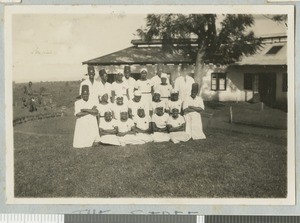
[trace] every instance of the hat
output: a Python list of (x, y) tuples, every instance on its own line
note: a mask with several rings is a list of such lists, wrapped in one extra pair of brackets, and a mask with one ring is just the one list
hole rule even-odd
[(198, 83), (194, 83), (192, 84), (192, 88), (191, 92), (196, 93), (196, 95), (199, 91), (199, 87)]
[(89, 86), (87, 85), (82, 85), (81, 90), (81, 94), (89, 94)]
[(102, 76), (105, 74), (107, 74), (105, 70), (106, 69), (102, 69), (99, 71), (99, 75)]
[(180, 92), (178, 90), (174, 89), (172, 89), (171, 92), (171, 94), (178, 94)]
[(105, 109), (105, 107), (103, 111), (103, 109), (99, 110), (100, 117), (101, 116), (105, 116), (106, 113), (111, 113), (112, 115), (112, 110), (108, 108)]
[(188, 64), (182, 64), (181, 67), (182, 71), (183, 70), (188, 68)]
[(148, 73), (148, 72), (147, 68), (142, 68), (140, 71), (140, 73), (144, 72)]
[(126, 65), (124, 68), (124, 73), (129, 72), (130, 74), (131, 71), (130, 66)]
[(115, 96), (117, 97), (115, 98), (123, 98), (123, 95), (119, 94)]
[(166, 73), (162, 73), (161, 76), (161, 78), (166, 78), (167, 80), (168, 76)]
[(118, 73), (117, 71), (117, 75), (122, 75), (123, 76), (124, 75), (123, 72), (119, 71)]
[(141, 96), (142, 94), (140, 90), (135, 90), (134, 92), (134, 96)]
[(95, 73), (95, 69), (94, 66), (88, 66), (87, 70), (88, 68), (88, 73)]

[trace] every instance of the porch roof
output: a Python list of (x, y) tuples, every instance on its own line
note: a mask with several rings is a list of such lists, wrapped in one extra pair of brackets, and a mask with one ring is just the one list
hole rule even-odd
[[(278, 43), (270, 43), (264, 44), (260, 50), (256, 53), (250, 56), (246, 56), (241, 59), (240, 61), (233, 64), (232, 65), (240, 66), (247, 65), (287, 65), (287, 43), (285, 42), (282, 42)], [(274, 50), (276, 47), (279, 48), (278, 52), (274, 53)], [(273, 53), (269, 52), (273, 51)]]
[(149, 64), (155, 64), (160, 63), (169, 64), (190, 63), (194, 63), (194, 61), (180, 49), (175, 50), (171, 53), (164, 52), (161, 47), (141, 47), (133, 46), (110, 54), (109, 54), (96, 58), (89, 60), (83, 62), (83, 64), (94, 65), (127, 65), (138, 64), (142, 65)]

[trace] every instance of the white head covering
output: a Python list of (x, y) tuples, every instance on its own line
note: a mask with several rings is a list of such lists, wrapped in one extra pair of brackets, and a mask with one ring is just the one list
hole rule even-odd
[(161, 76), (161, 78), (166, 78), (167, 80), (168, 76), (166, 73), (162, 73)]
[(148, 73), (148, 72), (147, 68), (142, 68), (140, 71), (140, 73), (144, 72)]

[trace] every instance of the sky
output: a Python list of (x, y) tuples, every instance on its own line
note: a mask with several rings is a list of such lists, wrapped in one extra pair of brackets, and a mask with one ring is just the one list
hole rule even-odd
[[(105, 55), (131, 46), (130, 41), (133, 39), (137, 39), (136, 32), (138, 28), (144, 27), (146, 23), (145, 14), (123, 14), (121, 15), (113, 14), (31, 14), (19, 14), (13, 15), (12, 28), (13, 82), (26, 82), (79, 80), (83, 78), (87, 71), (86, 65), (82, 65), (82, 62), (91, 59)], [(252, 28), (257, 36), (271, 34), (286, 33), (286, 28), (284, 24), (274, 22), (262, 15), (255, 15), (255, 24)]]

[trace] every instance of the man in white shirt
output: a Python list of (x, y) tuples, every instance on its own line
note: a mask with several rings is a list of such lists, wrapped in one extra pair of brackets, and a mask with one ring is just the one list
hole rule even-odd
[(100, 120), (99, 127), (100, 137), (100, 141), (102, 144), (111, 145), (117, 145), (117, 146), (121, 145), (117, 136), (116, 135), (118, 131), (117, 121), (112, 117), (112, 112), (110, 111), (106, 111), (104, 114), (104, 118)]
[(89, 86), (89, 97), (93, 100), (98, 100), (98, 99), (101, 95), (101, 93), (103, 86), (101, 82), (100, 81), (96, 81), (94, 77), (95, 77), (95, 68), (92, 66), (88, 66), (88, 78), (81, 82), (79, 91), (79, 95), (81, 95), (81, 90), (83, 85), (85, 85)]
[(164, 113), (164, 108), (162, 107), (157, 107), (152, 117), (152, 126), (153, 132), (152, 137), (155, 143), (156, 142), (166, 142), (170, 140), (170, 136), (169, 136), (167, 127), (167, 123), (169, 116), (167, 113)]
[(150, 114), (149, 104), (142, 101), (141, 100), (142, 95), (140, 91), (141, 90), (135, 90), (133, 99), (129, 101), (128, 105), (129, 111), (129, 117), (134, 119), (138, 114), (138, 112), (137, 114), (138, 108), (143, 108), (146, 116), (149, 116)]
[(130, 76), (131, 74), (131, 70), (130, 66), (125, 66), (124, 69), (124, 74), (123, 81), (126, 82), (127, 82), (128, 87), (129, 99), (130, 101), (133, 97), (133, 91), (134, 93), (135, 84), (136, 80)]
[(144, 144), (144, 142), (136, 136), (135, 125), (132, 119), (128, 118), (128, 113), (126, 112), (121, 112), (120, 117), (121, 115), (120, 120), (116, 121), (118, 122), (118, 131), (117, 135), (122, 146), (124, 146), (128, 144), (136, 145), (137, 144)]
[(140, 90), (142, 94), (141, 102), (148, 103), (150, 108), (150, 105), (152, 101), (152, 81), (148, 79), (147, 80), (148, 72), (147, 68), (142, 68), (140, 72), (141, 73), (141, 77), (140, 79), (136, 81), (135, 86), (135, 90)]
[(101, 69), (99, 72), (100, 79), (103, 86), (102, 91), (101, 89), (102, 95), (106, 93), (108, 94), (109, 100), (111, 103), (112, 101), (112, 86), (108, 81), (107, 83), (108, 78), (108, 74), (106, 73), (105, 69)]
[(183, 64), (181, 68), (181, 76), (177, 77), (175, 81), (174, 88), (176, 90), (179, 92), (179, 100), (183, 101), (189, 96), (190, 96), (191, 91), (192, 87), (192, 84), (195, 83), (194, 79), (188, 75), (187, 66), (187, 64)]
[(154, 141), (150, 134), (151, 132), (151, 120), (150, 116), (145, 114), (145, 110), (142, 108), (138, 108), (137, 112), (137, 116), (133, 119), (136, 126), (136, 136), (145, 143)]

